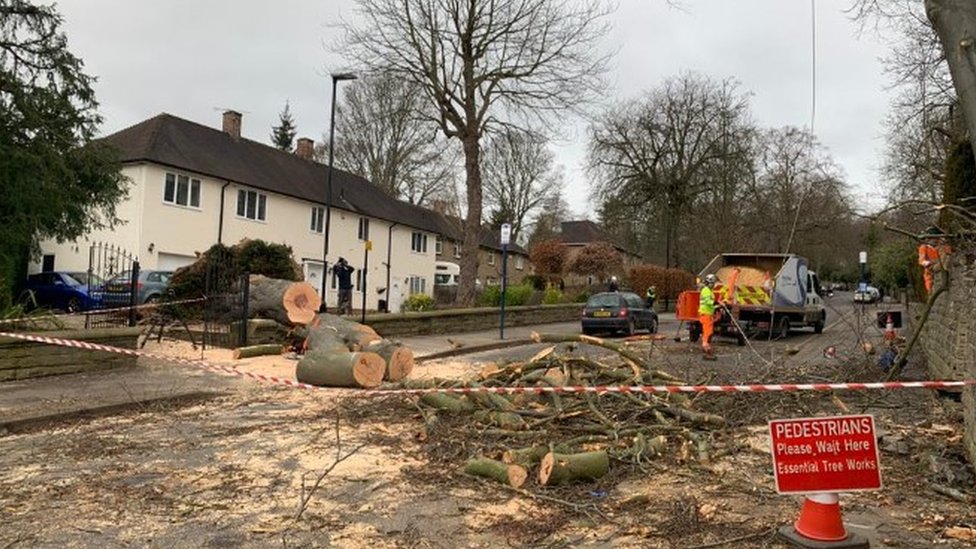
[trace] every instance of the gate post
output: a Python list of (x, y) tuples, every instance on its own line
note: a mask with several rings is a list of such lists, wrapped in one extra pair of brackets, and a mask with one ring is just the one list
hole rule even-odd
[(138, 305), (138, 285), (140, 270), (140, 265), (138, 261), (133, 261), (132, 265), (130, 285), (130, 308), (128, 312), (128, 325), (132, 327), (136, 326), (137, 320), (137, 311), (135, 307)]

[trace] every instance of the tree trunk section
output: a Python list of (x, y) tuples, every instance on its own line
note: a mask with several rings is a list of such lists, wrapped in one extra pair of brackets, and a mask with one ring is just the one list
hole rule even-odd
[(283, 349), (282, 345), (278, 344), (264, 344), (258, 345), (237, 348), (233, 351), (232, 355), (235, 360), (245, 358), (261, 356), (281, 354)]
[(476, 128), (462, 138), (462, 143), (465, 160), (467, 213), (464, 224), (462, 254), (460, 261), (461, 274), (457, 297), (457, 304), (463, 306), (470, 306), (474, 304), (475, 286), (479, 263), (483, 193), (480, 168), (480, 149), (479, 136)]
[(436, 409), (442, 410), (456, 414), (473, 410), (474, 406), (471, 402), (463, 398), (443, 393), (426, 393), (420, 399), (421, 403)]
[(414, 368), (414, 357), (412, 351), (398, 343), (387, 340), (380, 340), (366, 345), (364, 351), (376, 353), (381, 356), (386, 363), (386, 367), (385, 380), (396, 382), (408, 377)]
[(955, 90), (962, 108), (970, 144), (976, 155), (976, 3), (971, 0), (925, 0), (926, 15), (940, 39), (949, 68)]
[(507, 464), (496, 460), (485, 458), (474, 458), (468, 460), (464, 469), (466, 474), (487, 478), (503, 484), (518, 488), (522, 486), (527, 479), (528, 474), (525, 468), (516, 464)]
[(542, 459), (539, 474), (539, 482), (543, 485), (552, 485), (581, 480), (596, 480), (607, 474), (609, 470), (609, 457), (605, 451), (595, 451), (575, 454), (558, 454), (551, 452), (547, 453)]
[[(527, 467), (531, 467), (539, 463), (550, 451), (549, 445), (538, 445), (531, 447), (506, 450), (502, 456), (502, 461), (506, 463), (518, 464)], [(560, 454), (569, 453), (569, 448), (561, 444), (553, 447), (552, 451)]]
[(301, 382), (319, 386), (336, 387), (354, 387), (371, 388), (379, 386), (382, 382), (386, 366), (381, 357), (373, 353), (355, 353), (345, 352), (311, 351), (299, 362), (296, 371), (296, 378)]
[(282, 324), (288, 325), (295, 324), (306, 324), (313, 320), (321, 302), (314, 288), (306, 282), (298, 282), (286, 280), (269, 278), (261, 275), (252, 275), (250, 279), (248, 311), (251, 317), (271, 318)]

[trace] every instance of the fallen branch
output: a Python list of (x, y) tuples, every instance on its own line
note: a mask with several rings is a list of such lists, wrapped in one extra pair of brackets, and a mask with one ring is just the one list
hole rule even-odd
[(315, 482), (306, 494), (304, 473), (301, 480), (302, 481), (299, 505), (295, 518), (296, 521), (299, 520), (306, 509), (311, 499), (325, 477), (338, 465), (356, 453), (368, 444), (364, 442), (345, 454), (342, 454), (342, 447), (339, 426), (339, 415), (337, 410), (335, 421), (336, 449), (336, 457), (332, 464), (318, 476)]

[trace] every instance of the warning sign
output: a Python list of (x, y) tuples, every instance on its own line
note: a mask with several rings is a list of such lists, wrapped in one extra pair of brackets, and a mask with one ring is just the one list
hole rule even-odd
[(878, 452), (873, 415), (812, 418), (773, 420), (769, 422), (776, 488), (779, 493), (808, 493), (874, 490), (882, 488)]

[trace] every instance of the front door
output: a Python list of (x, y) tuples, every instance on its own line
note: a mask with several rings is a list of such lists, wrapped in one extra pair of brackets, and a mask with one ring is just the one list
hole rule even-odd
[(303, 273), (305, 282), (311, 285), (321, 297), (323, 293), (322, 283), (323, 279), (323, 263), (316, 261), (311, 261), (307, 260), (303, 262)]

